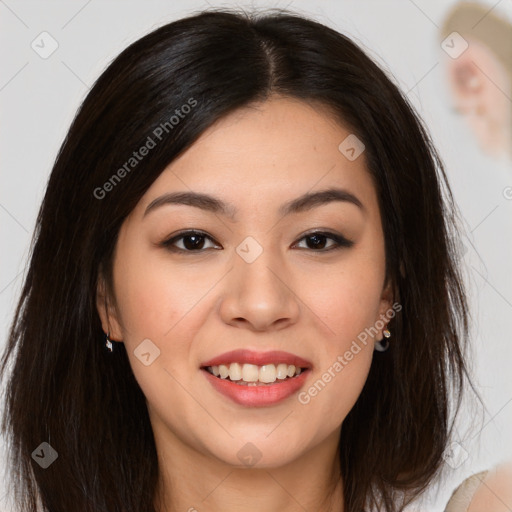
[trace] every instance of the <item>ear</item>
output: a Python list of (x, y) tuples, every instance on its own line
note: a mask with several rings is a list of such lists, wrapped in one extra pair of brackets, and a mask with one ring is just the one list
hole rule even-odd
[(102, 272), (100, 272), (97, 282), (96, 293), (96, 305), (101, 321), (103, 330), (106, 334), (110, 334), (110, 339), (113, 341), (123, 341), (122, 332), (117, 312), (113, 304), (113, 302), (107, 290), (107, 286)]
[(380, 320), (384, 322), (384, 326), (379, 331), (379, 335), (374, 339), (378, 340), (383, 338), (383, 330), (386, 329), (389, 322), (394, 316), (394, 309), (392, 308), (393, 302), (393, 293), (391, 279), (388, 279), (383, 288), (380, 301), (378, 317), (377, 316), (376, 323)]
[(510, 100), (506, 91), (512, 91), (512, 79), (504, 64), (497, 57), (492, 50), (477, 41), (470, 40), (468, 48), (454, 60), (446, 56), (448, 76), (455, 109), (459, 113), (464, 115), (467, 124), (476, 137), (479, 145), (482, 150), (492, 156), (499, 156), (504, 153), (510, 153), (512, 149), (510, 142), (512, 134), (512, 110)]
[(450, 85), (455, 101), (455, 108), (458, 112), (463, 114), (482, 109), (482, 89), (485, 85), (484, 76), (471, 57), (471, 53), (469, 49), (456, 59), (449, 62), (448, 67), (448, 74)]
[(501, 66), (499, 62), (490, 49), (489, 49), (478, 42), (471, 40), (468, 49), (455, 59), (449, 59), (448, 65), (448, 76), (451, 88), (455, 101), (455, 109), (462, 114), (474, 113), (480, 116), (489, 114), (495, 108), (493, 98), (499, 93), (498, 86), (504, 87)]

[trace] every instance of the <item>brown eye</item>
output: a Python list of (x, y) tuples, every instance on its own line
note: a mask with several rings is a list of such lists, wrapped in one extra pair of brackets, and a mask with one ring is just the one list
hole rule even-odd
[[(186, 231), (188, 232), (183, 232), (161, 243), (161, 245), (172, 251), (193, 252), (203, 252), (205, 249), (205, 240), (213, 240), (212, 238), (201, 232), (195, 231)], [(175, 244), (179, 242), (181, 243), (181, 247)]]
[[(307, 240), (305, 248), (317, 252), (325, 252), (345, 247), (346, 248), (353, 247), (354, 242), (334, 233), (326, 232), (313, 232), (304, 236), (301, 240)], [(334, 242), (326, 247), (328, 239)]]
[[(211, 237), (200, 231), (187, 231), (182, 232), (163, 242), (159, 245), (166, 247), (169, 250), (174, 252), (193, 253), (201, 253), (208, 249), (216, 248), (215, 245), (209, 247), (205, 247), (206, 241), (214, 241)], [(340, 235), (329, 232), (322, 232), (318, 231), (307, 234), (301, 240), (306, 240), (306, 247), (302, 248), (316, 252), (327, 252), (333, 250), (352, 247), (355, 243)]]
[(309, 236), (304, 239), (312, 243), (310, 244), (312, 245), (307, 248), (316, 249), (325, 249), (327, 242), (328, 238), (324, 235), (320, 234), (314, 234)]

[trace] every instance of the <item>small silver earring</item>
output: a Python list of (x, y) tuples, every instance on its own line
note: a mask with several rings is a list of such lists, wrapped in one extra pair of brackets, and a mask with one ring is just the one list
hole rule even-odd
[(109, 333), (107, 334), (106, 335), (106, 342), (105, 340), (106, 348), (111, 352), (113, 352), (113, 344), (111, 340), (110, 339), (110, 333)]
[(388, 340), (391, 336), (391, 332), (386, 328), (383, 332), (383, 334), (384, 338), (379, 341), (375, 343), (375, 347), (374, 347), (376, 351), (382, 352), (386, 351), (389, 347), (390, 344)]

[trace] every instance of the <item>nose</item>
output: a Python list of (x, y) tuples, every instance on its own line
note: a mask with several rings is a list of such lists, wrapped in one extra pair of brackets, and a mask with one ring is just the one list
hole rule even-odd
[(224, 280), (219, 313), (223, 321), (227, 324), (256, 331), (280, 330), (297, 322), (300, 311), (300, 301), (293, 289), (293, 284), (281, 261), (277, 258), (273, 258), (270, 251), (264, 251), (252, 264), (245, 261), (237, 255), (235, 256), (234, 267)]

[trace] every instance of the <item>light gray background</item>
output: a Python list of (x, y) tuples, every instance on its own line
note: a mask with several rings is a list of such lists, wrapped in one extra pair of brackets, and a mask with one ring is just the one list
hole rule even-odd
[[(388, 68), (426, 121), (443, 159), (465, 223), (469, 248), (464, 258), (474, 320), (474, 364), (478, 389), (485, 399), (487, 408), (482, 425), (472, 439), (464, 438), (462, 424), (460, 441), (469, 456), (439, 490), (433, 489), (418, 510), (441, 511), (452, 489), (466, 476), (512, 456), (511, 428), (512, 424), (512, 382), (510, 370), (512, 359), (512, 280), (510, 266), (512, 251), (512, 200), (504, 198), (503, 190), (512, 185), (511, 162), (491, 160), (481, 152), (463, 120), (452, 112), (443, 72), (443, 53), (437, 41), (437, 29), (452, 2), (436, 0), (371, 0), (263, 2), (136, 1), (30, 1), (0, 0), (0, 46), (2, 53), (0, 80), (0, 102), (2, 109), (0, 128), (1, 153), (0, 220), (1, 261), (0, 272), (0, 350), (4, 347), (7, 332), (22, 283), (35, 218), (53, 162), (78, 105), (102, 70), (123, 48), (155, 27), (209, 6), (279, 7), (292, 9), (315, 18), (351, 36), (381, 64)], [(48, 31), (60, 46), (46, 61), (31, 48), (31, 42), (43, 31)], [(489, 8), (512, 18), (512, 0), (486, 2)], [(472, 411), (464, 409), (462, 421), (473, 419)], [(436, 328), (433, 324), (431, 336), (436, 337)], [(0, 485), (0, 498), (6, 493)]]

